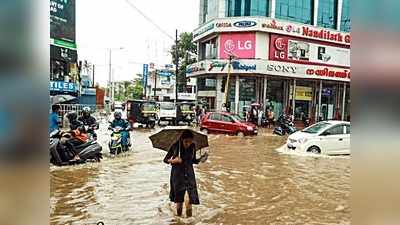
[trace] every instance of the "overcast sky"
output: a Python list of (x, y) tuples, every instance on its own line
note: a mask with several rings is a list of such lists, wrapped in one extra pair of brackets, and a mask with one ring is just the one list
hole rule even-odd
[[(174, 42), (160, 31), (135, 10), (129, 6), (126, 0), (76, 0), (76, 32), (79, 60), (86, 59), (96, 65), (95, 80), (103, 86), (107, 83), (108, 77), (108, 52), (107, 48), (112, 48), (117, 49), (124, 46), (124, 50), (112, 50), (112, 61), (115, 80), (132, 80), (137, 73), (141, 73), (142, 69), (142, 63), (154, 62), (159, 65), (163, 65), (167, 63), (171, 63), (171, 56), (168, 51)], [(186, 31), (191, 32), (197, 27), (198, 23), (199, 0), (128, 0), (150, 18), (171, 36), (174, 37), (176, 28), (180, 32)]]

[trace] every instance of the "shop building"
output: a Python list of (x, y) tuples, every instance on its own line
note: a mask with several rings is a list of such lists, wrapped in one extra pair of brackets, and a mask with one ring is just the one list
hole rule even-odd
[(52, 0), (50, 2), (50, 77), (49, 90), (51, 96), (58, 95), (70, 95), (77, 98), (75, 103), (78, 103), (78, 98), (80, 90), (78, 62), (75, 27), (75, 0), (66, 1)]
[[(197, 99), (209, 102), (210, 109), (220, 110), (225, 101), (232, 112), (242, 114), (246, 108), (253, 102), (260, 102), (265, 109), (272, 109), (277, 116), (283, 113), (293, 113), (296, 119), (301, 119), (305, 116), (310, 118), (314, 121), (332, 119), (350, 119), (350, 20), (348, 8), (349, 0), (205, 0), (201, 0), (200, 4), (199, 27), (193, 32), (194, 40), (198, 46), (199, 57), (198, 62), (189, 66), (186, 72), (188, 77), (197, 78)], [(225, 96), (225, 87), (229, 76), (228, 92)]]

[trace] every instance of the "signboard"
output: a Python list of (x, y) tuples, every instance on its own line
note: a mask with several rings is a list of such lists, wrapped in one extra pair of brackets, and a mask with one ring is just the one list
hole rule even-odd
[(146, 87), (148, 78), (148, 66), (150, 65), (146, 64), (143, 64), (143, 86)]
[[(231, 68), (231, 72), (235, 74), (259, 74), (282, 76), (293, 78), (303, 78), (318, 79), (342, 81), (350, 81), (350, 68), (344, 68), (328, 66), (313, 65), (309, 65), (277, 61), (273, 61), (260, 59), (241, 59), (232, 61)], [(192, 74), (188, 74), (188, 77), (204, 76), (210, 74), (227, 74), (228, 70), (228, 60), (205, 60), (197, 63), (203, 63), (206, 69), (201, 71), (193, 72)]]
[(287, 36), (279, 35), (271, 35), (270, 41), (269, 54), (269, 59), (274, 60), (308, 64), (321, 65), (327, 65), (350, 68), (350, 49), (347, 47), (341, 47), (337, 45), (331, 44), (323, 44), (320, 42), (314, 41), (310, 41), (302, 39)]
[[(72, 43), (75, 43), (76, 38), (75, 27), (75, 0), (50, 0), (50, 34), (51, 38)], [(58, 43), (62, 45), (62, 42)]]
[(170, 85), (171, 84), (171, 80), (169, 76), (160, 76), (160, 81), (161, 85)]
[[(300, 86), (296, 86), (295, 96), (295, 100), (304, 101), (312, 101), (313, 95), (313, 91), (312, 87)], [(290, 89), (290, 91), (289, 98), (292, 99), (293, 93), (293, 87), (291, 84)]]
[(255, 58), (256, 39), (256, 35), (253, 31), (253, 33), (224, 33), (220, 35), (220, 41), (219, 58), (224, 59), (228, 59), (229, 55), (233, 55), (237, 58)]
[(81, 94), (84, 95), (90, 95), (95, 96), (96, 94), (96, 88), (82, 88), (82, 90)]
[(173, 72), (166, 70), (157, 70), (158, 75), (161, 76), (167, 76), (168, 77), (173, 75)]
[(351, 35), (347, 32), (342, 32), (335, 30), (326, 28), (316, 27), (309, 25), (264, 17), (246, 17), (246, 21), (240, 18), (234, 18), (231, 17), (227, 18), (217, 18), (193, 31), (193, 41), (195, 42), (213, 33), (236, 32), (243, 32), (244, 30), (250, 32), (263, 32), (280, 34), (285, 35), (328, 42), (344, 45), (350, 45), (351, 41)]
[(77, 89), (75, 84), (74, 83), (59, 81), (50, 81), (49, 86), (49, 90), (52, 91), (69, 92), (77, 92)]
[(52, 59), (55, 59), (67, 62), (76, 62), (77, 60), (77, 51), (66, 48), (50, 45), (50, 55)]

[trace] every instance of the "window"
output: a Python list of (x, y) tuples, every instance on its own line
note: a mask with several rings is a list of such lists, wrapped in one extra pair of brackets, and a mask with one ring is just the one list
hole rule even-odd
[(336, 29), (337, 25), (337, 8), (338, 10), (337, 4), (338, 0), (319, 0), (318, 9), (318, 16), (317, 25), (320, 26), (327, 28)]
[(329, 135), (339, 135), (344, 134), (344, 125), (338, 125), (336, 126), (335, 126), (331, 128), (324, 132), (325, 134), (325, 132), (329, 132)]
[(313, 9), (314, 1), (312, 0), (276, 0), (276, 18), (281, 19), (308, 24), (312, 24), (313, 19)]
[(226, 122), (232, 123), (233, 121), (233, 120), (230, 116), (224, 115), (222, 115), (222, 119), (225, 123)]
[(221, 120), (221, 114), (217, 113), (212, 113), (209, 118), (211, 120), (217, 121)]
[(346, 132), (344, 133), (348, 134), (351, 134), (351, 126), (350, 125), (346, 125), (345, 128), (346, 128)]
[(212, 78), (198, 78), (197, 81), (197, 91), (209, 91), (216, 90), (216, 79)]
[(351, 28), (350, 13), (350, 6), (349, 1), (351, 0), (343, 0), (342, 9), (341, 22), (340, 26), (340, 30), (346, 32), (350, 32)]
[(229, 17), (250, 16), (267, 16), (269, 15), (268, 10), (269, 12), (269, 1), (267, 0), (226, 0), (226, 16)]

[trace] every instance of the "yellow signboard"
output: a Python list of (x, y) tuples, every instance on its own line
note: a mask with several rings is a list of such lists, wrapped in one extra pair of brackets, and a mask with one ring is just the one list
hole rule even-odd
[[(313, 91), (311, 87), (300, 86), (296, 86), (296, 93), (295, 100), (306, 101), (312, 101), (313, 95)], [(293, 87), (292, 85), (290, 88), (290, 93), (289, 98), (292, 99)]]

